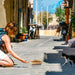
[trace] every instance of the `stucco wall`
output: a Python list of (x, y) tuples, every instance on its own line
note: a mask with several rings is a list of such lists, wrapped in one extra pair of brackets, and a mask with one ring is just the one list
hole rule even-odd
[[(28, 21), (28, 5), (27, 5), (28, 4), (28, 0), (5, 0), (5, 1), (4, 0), (0, 0), (0, 28), (4, 28), (8, 22), (9, 23), (10, 21), (15, 21), (16, 24), (18, 24), (18, 19), (19, 17), (18, 17), (18, 9), (21, 8), (23, 9), (23, 26), (26, 26)], [(2, 3), (4, 1), (4, 5), (2, 5)], [(20, 4), (18, 5), (18, 4)], [(24, 4), (22, 5), (22, 4)], [(18, 2), (19, 1), (19, 2)], [(14, 3), (13, 2), (14, 2)], [(13, 5), (14, 4), (14, 5)]]
[[(39, 36), (58, 36), (58, 32), (57, 34), (56, 31), (56, 29), (52, 30), (39, 30)], [(61, 31), (60, 34), (59, 35), (61, 35)]]
[(2, 3), (3, 0), (0, 0), (0, 28), (4, 28), (7, 22), (6, 21), (6, 12), (3, 4)]
[[(9, 16), (13, 13), (11, 11), (12, 7), (10, 10), (10, 0), (5, 0), (4, 7), (6, 11), (6, 19), (7, 23), (10, 22), (11, 17)], [(13, 0), (11, 0), (11, 1), (12, 1)]]
[[(2, 1), (4, 0), (0, 0), (0, 25), (1, 23), (0, 28), (4, 28), (8, 22), (9, 23), (11, 21), (15, 21), (17, 24), (18, 22), (17, 23), (18, 19), (18, 7), (17, 2), (18, 4), (17, 0), (14, 0), (14, 7), (13, 6), (13, 0), (6, 0), (4, 1), (4, 5), (2, 5)], [(14, 8), (14, 12), (13, 9), (13, 7)]]

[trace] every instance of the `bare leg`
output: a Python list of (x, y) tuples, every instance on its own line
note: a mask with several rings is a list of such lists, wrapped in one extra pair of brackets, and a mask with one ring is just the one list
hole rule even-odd
[(2, 60), (0, 60), (0, 65), (2, 66), (9, 67), (13, 67), (14, 65), (13, 61), (7, 56), (6, 57), (6, 58)]

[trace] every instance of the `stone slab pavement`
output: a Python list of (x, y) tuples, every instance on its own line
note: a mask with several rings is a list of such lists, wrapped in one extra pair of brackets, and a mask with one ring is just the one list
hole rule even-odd
[(61, 37), (56, 37), (58, 36), (54, 37), (46, 36), (47, 37), (42, 36), (44, 37), (40, 37), (40, 39), (31, 39), (29, 40), (28, 38), (28, 41), (25, 41), (17, 43), (15, 42), (14, 44), (12, 41), (13, 49), (20, 57), (25, 59), (26, 60), (30, 61), (35, 60), (41, 60), (44, 62), (40, 65), (31, 65), (30, 63), (26, 64), (23, 63), (14, 58), (10, 55), (8, 53), (8, 57), (9, 56), (13, 59), (15, 63), (14, 67), (0, 67), (0, 75), (75, 75), (75, 65), (72, 65), (72, 67), (69, 63), (63, 66), (64, 61), (65, 62), (64, 58), (62, 58), (62, 51), (63, 51), (62, 47), (65, 48), (63, 47), (67, 47), (67, 45), (65, 45), (65, 41), (62, 40)]

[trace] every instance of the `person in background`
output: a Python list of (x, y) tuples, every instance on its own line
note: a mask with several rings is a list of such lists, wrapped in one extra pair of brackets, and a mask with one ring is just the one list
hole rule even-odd
[(57, 26), (57, 27), (56, 31), (55, 36), (58, 35), (56, 36), (60, 36), (60, 30), (61, 32), (60, 27), (61, 26)]
[[(0, 34), (0, 64), (1, 66), (5, 66), (5, 67), (13, 67), (14, 66), (14, 63), (10, 57), (8, 57), (8, 55), (6, 53), (8, 53), (13, 56), (15, 58), (24, 63), (29, 63), (29, 62), (19, 57), (12, 49), (11, 42), (10, 42), (10, 37), (15, 37), (16, 34), (17, 34), (17, 31), (19, 31), (17, 30), (17, 25), (14, 22), (11, 22), (7, 24), (4, 30), (3, 30), (3, 32)], [(9, 37), (9, 36), (11, 36)]]
[(68, 41), (68, 45), (71, 47), (75, 47), (75, 38), (70, 39)]

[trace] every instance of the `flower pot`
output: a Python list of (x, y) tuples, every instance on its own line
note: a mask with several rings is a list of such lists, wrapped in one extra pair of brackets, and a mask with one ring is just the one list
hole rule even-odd
[(28, 34), (25, 34), (25, 38), (24, 41), (27, 41), (28, 38)]
[(22, 42), (25, 38), (25, 35), (23, 35), (25, 34), (21, 35), (20, 34), (19, 39), (21, 39)]

